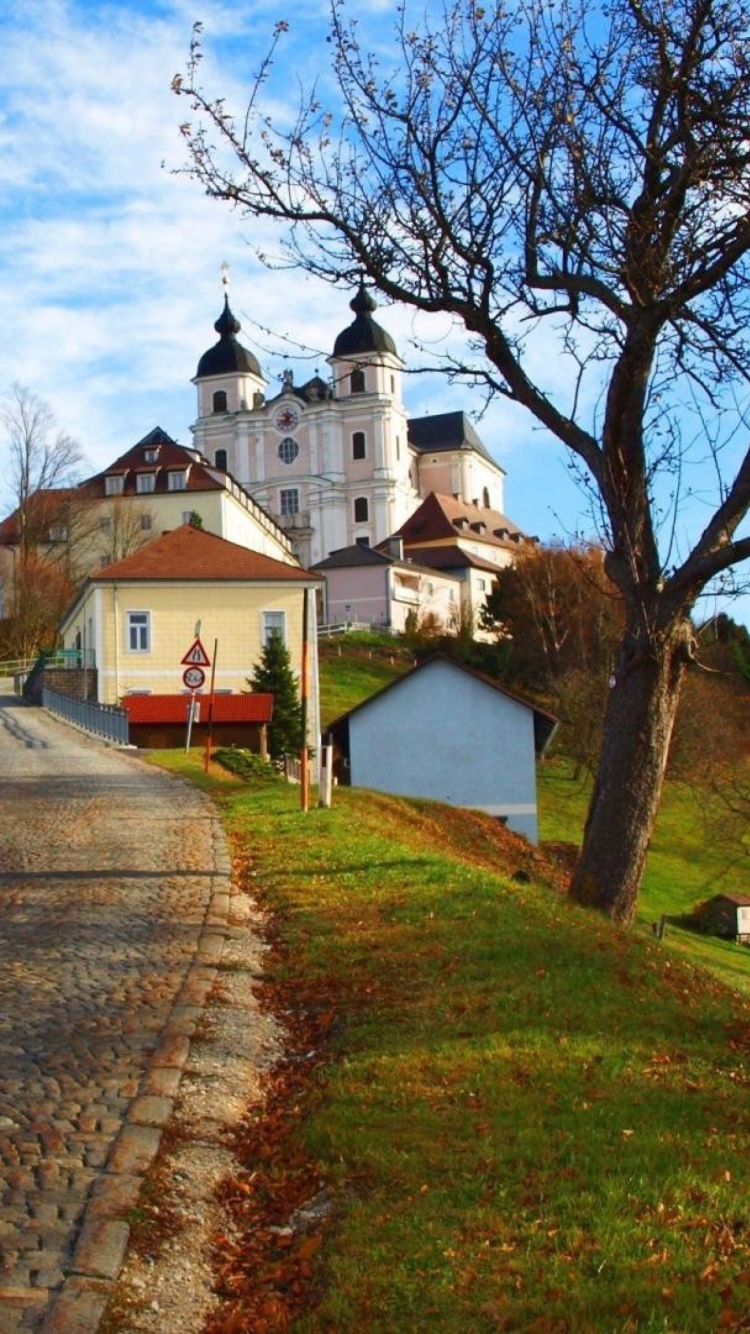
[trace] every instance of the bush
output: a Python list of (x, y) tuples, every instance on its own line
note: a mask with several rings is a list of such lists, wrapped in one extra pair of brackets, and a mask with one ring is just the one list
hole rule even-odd
[(266, 782), (278, 780), (278, 775), (273, 765), (258, 754), (248, 750), (232, 746), (218, 749), (213, 754), (213, 759), (231, 772), (247, 781), (255, 780)]

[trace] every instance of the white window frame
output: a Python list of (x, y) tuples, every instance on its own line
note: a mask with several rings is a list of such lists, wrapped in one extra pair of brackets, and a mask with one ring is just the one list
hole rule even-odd
[(172, 492), (179, 491), (183, 491), (187, 489), (187, 469), (182, 469), (178, 470), (170, 470), (167, 475), (168, 477), (168, 491)]
[[(280, 489), (279, 497), (280, 507), (280, 515), (285, 516), (300, 514), (300, 505), (299, 488), (295, 487)], [(289, 506), (289, 498), (294, 497), (291, 508)]]
[(152, 494), (155, 490), (156, 473), (148, 473), (140, 473), (136, 474), (136, 490), (137, 494)]
[(286, 611), (268, 610), (261, 613), (261, 637), (262, 647), (266, 647), (273, 633), (279, 633), (282, 643), (286, 644)]
[(124, 476), (115, 474), (105, 476), (105, 496), (118, 496), (123, 494), (124, 490)]
[(126, 611), (126, 637), (127, 653), (142, 654), (151, 652), (151, 613), (147, 610), (134, 610)]

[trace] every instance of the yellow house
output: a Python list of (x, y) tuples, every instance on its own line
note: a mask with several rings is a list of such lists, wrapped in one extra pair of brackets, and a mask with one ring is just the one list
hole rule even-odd
[[(248, 681), (270, 635), (279, 632), (287, 646), (293, 670), (302, 678), (304, 624), (307, 617), (309, 702), (308, 713), (310, 743), (317, 745), (319, 726), (317, 650), (314, 591), (321, 585), (319, 576), (186, 524), (157, 538), (124, 559), (96, 571), (86, 580), (59, 627), (65, 649), (76, 651), (85, 668), (96, 672), (98, 702), (112, 705), (133, 692), (161, 694), (209, 690), (213, 670), (215, 691), (236, 693), (249, 690)], [(210, 662), (202, 664), (200, 652), (189, 662), (184, 661), (198, 637)]]

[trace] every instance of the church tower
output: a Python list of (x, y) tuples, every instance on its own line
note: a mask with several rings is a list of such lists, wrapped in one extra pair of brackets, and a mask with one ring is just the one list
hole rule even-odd
[(398, 528), (418, 504), (415, 467), (408, 441), (407, 419), (401, 397), (403, 365), (391, 336), (372, 319), (375, 304), (362, 284), (350, 303), (355, 319), (335, 339), (328, 383), (318, 375), (296, 387), (291, 371), (285, 372), (281, 392), (266, 401), (265, 383), (258, 360), (236, 340), (241, 327), (227, 304), (215, 327), (220, 340), (201, 357), (194, 381), (198, 395), (198, 418), (192, 429), (195, 447), (217, 467), (229, 471), (286, 530), (303, 565), (311, 565), (336, 549), (356, 543), (373, 546)]

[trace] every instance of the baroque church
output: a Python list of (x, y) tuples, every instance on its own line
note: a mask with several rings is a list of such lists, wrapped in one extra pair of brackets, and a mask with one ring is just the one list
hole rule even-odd
[(408, 419), (402, 397), (403, 362), (389, 333), (373, 318), (375, 303), (362, 284), (349, 304), (355, 318), (334, 340), (328, 380), (317, 375), (299, 386), (287, 370), (280, 393), (267, 396), (268, 385), (258, 360), (238, 339), (241, 329), (225, 293), (224, 308), (214, 327), (220, 339), (200, 357), (195, 378), (199, 415), (192, 429), (194, 448), (217, 468), (230, 473), (259, 505), (285, 530), (302, 565), (311, 568), (341, 549), (378, 547), (400, 531), (426, 498), (434, 493), (466, 507), (491, 545), (509, 547), (508, 534), (519, 531), (502, 517), (504, 470), (493, 460), (462, 411)]

